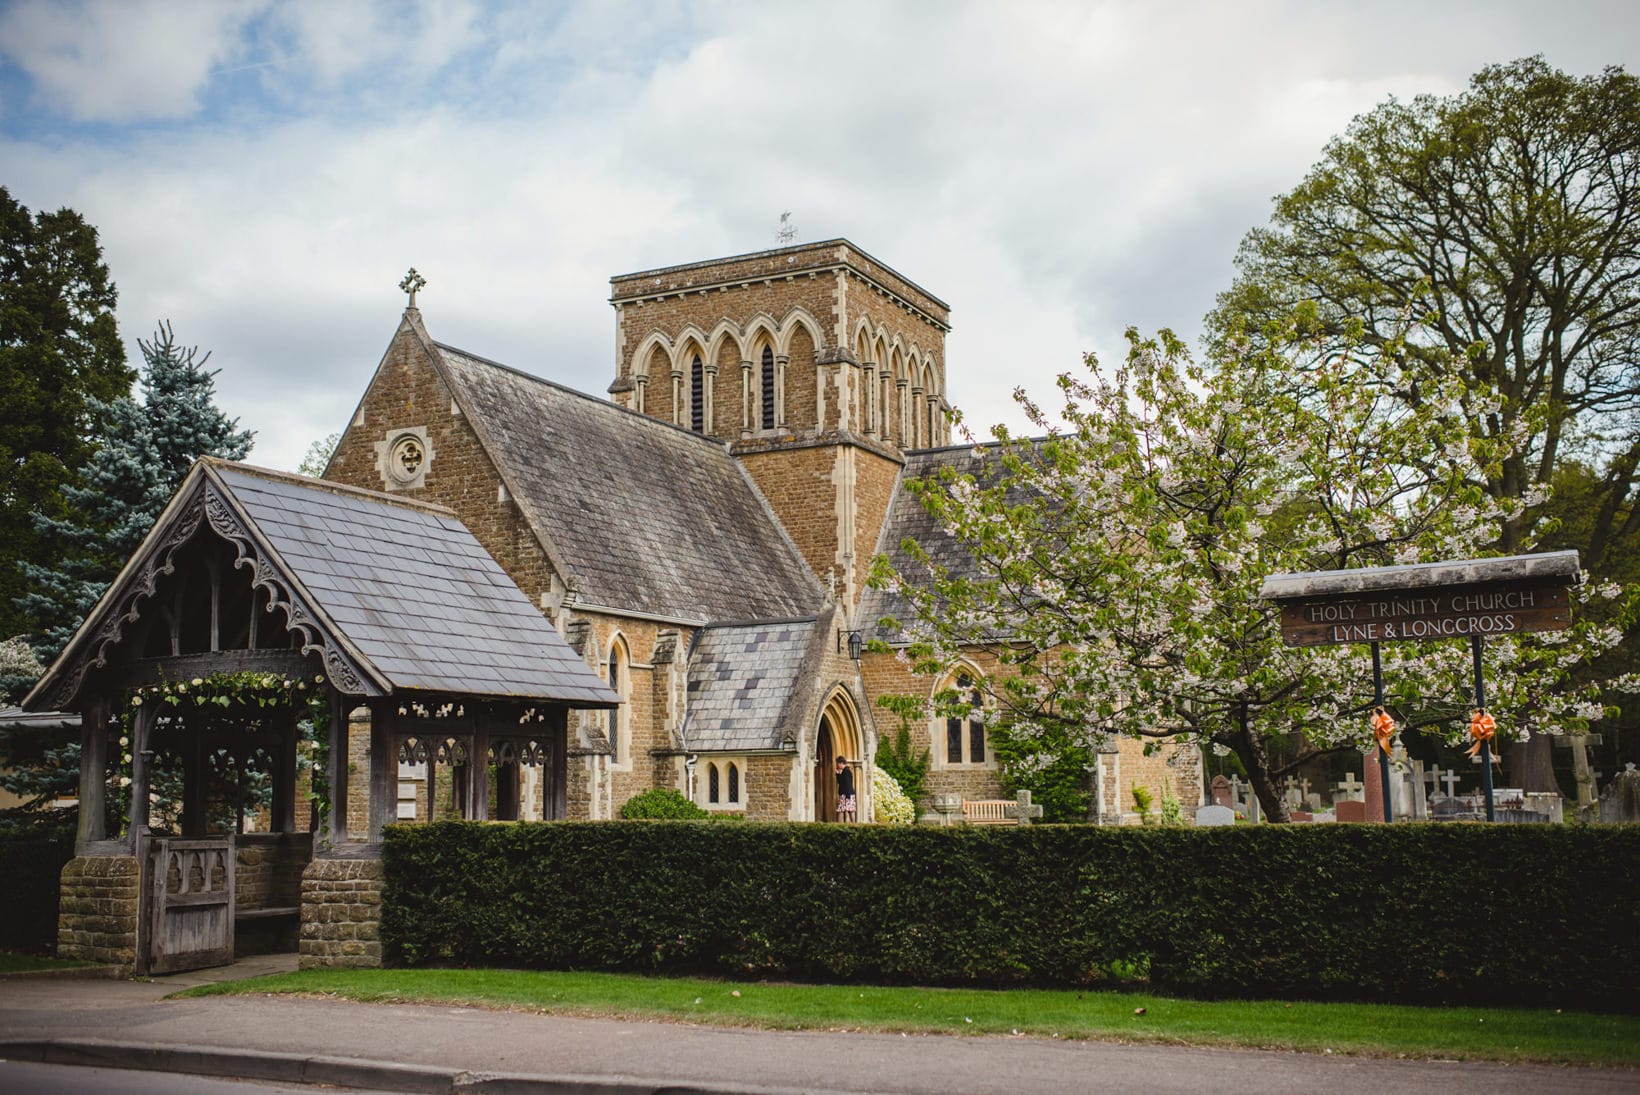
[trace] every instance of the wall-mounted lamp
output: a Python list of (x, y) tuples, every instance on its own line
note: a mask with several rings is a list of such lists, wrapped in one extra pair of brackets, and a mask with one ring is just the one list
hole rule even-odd
[(847, 653), (852, 660), (857, 661), (861, 659), (865, 641), (861, 630), (844, 631), (839, 630), (837, 638), (837, 652), (842, 653), (846, 644)]

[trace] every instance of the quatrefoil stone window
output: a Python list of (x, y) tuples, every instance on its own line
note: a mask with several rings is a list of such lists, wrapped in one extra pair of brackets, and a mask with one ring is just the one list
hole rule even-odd
[(433, 457), (433, 452), (424, 427), (391, 431), (383, 441), (377, 443), (378, 469), (385, 487), (390, 490), (416, 489), (425, 485), (425, 478)]

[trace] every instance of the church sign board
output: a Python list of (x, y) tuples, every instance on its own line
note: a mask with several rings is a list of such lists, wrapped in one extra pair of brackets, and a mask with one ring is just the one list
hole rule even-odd
[(1281, 604), (1283, 637), (1288, 645), (1303, 646), (1484, 637), (1563, 629), (1571, 626), (1569, 589), (1579, 578), (1577, 552), (1566, 551), (1511, 557), (1269, 576), (1261, 589), (1261, 598)]

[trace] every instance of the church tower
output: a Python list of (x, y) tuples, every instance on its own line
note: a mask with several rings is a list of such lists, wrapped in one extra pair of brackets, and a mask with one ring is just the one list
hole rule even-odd
[(747, 470), (822, 583), (834, 584), (839, 602), (853, 614), (905, 452), (950, 443), (944, 345), (950, 308), (942, 301), (843, 238), (615, 276), (610, 300), (616, 312), (616, 377), (608, 392), (622, 406), (722, 441)]

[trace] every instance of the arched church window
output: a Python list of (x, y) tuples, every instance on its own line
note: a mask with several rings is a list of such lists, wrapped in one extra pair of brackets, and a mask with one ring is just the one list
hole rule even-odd
[[(965, 717), (948, 717), (946, 721), (946, 764), (974, 763), (979, 764), (986, 762), (984, 721), (981, 692), (967, 674), (958, 675), (955, 687), (961, 701), (969, 705), (970, 709)], [(965, 744), (968, 754), (965, 761)]]
[(609, 709), (607, 731), (611, 752), (611, 764), (623, 763), (622, 729), (624, 706), (627, 696), (627, 684), (623, 670), (620, 646), (618, 642), (611, 649), (608, 662), (608, 685), (621, 698), (622, 706)]
[(708, 803), (716, 804), (720, 802), (720, 773), (716, 763), (708, 763)]
[(762, 353), (761, 362), (761, 429), (773, 429), (776, 423), (775, 410), (775, 361), (772, 348), (765, 346)]
[(691, 428), (696, 432), (704, 432), (705, 412), (704, 367), (700, 356), (695, 355), (691, 365)]
[(728, 784), (727, 803), (738, 804), (740, 800), (740, 773), (737, 765), (733, 763), (727, 764)]

